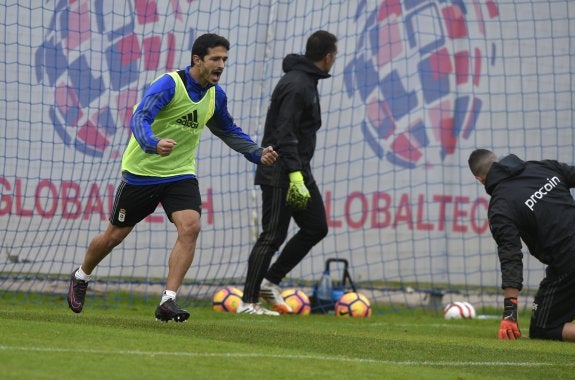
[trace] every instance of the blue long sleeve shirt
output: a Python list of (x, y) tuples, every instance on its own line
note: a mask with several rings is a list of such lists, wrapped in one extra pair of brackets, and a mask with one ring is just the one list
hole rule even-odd
[[(151, 127), (157, 114), (171, 101), (175, 93), (175, 83), (172, 77), (166, 74), (154, 81), (146, 91), (141, 101), (134, 112), (130, 122), (130, 127), (135, 139), (146, 153), (157, 154), (157, 145), (160, 140), (153, 132)], [(262, 149), (246, 134), (236, 125), (227, 108), (227, 95), (221, 87), (216, 84), (215, 107), (214, 114), (206, 125), (210, 131), (232, 149), (243, 154), (251, 163), (260, 164)], [(189, 75), (190, 66), (185, 67), (186, 87), (190, 99), (196, 102), (205, 96), (207, 91), (213, 84), (204, 88)], [(168, 180), (178, 180), (185, 177), (172, 178), (160, 180), (140, 177), (124, 172), (124, 178), (128, 183), (139, 184), (147, 184), (164, 182)], [(184, 178), (194, 178), (193, 174)]]

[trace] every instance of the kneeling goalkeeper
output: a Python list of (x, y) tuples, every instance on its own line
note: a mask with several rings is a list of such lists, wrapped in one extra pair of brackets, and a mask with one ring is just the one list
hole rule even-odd
[(488, 211), (489, 223), (493, 237), (497, 244), (502, 276), (502, 285), (504, 296), (504, 311), (499, 330), (499, 339), (517, 339), (521, 337), (517, 316), (518, 296), (523, 284), (522, 241), (526, 244), (532, 256), (547, 265), (546, 274), (534, 298), (529, 333), (530, 338), (570, 341), (575, 341), (575, 251), (575, 202), (569, 189), (575, 188), (575, 167), (552, 160), (524, 161), (511, 154), (498, 161), (494, 153), (485, 149), (479, 149), (472, 152), (468, 161), (472, 173), (485, 187), (486, 192), (491, 196)]

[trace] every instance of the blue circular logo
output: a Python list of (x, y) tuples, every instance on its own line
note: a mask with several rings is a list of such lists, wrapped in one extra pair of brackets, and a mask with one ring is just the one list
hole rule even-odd
[[(176, 20), (181, 18), (177, 11), (177, 3), (171, 2), (175, 12), (167, 17), (158, 15), (156, 3), (138, 2), (126, 2), (121, 5), (122, 16), (104, 8), (105, 2), (81, 0), (73, 2), (57, 1), (53, 15), (47, 27), (48, 31), (45, 40), (35, 53), (36, 78), (53, 91), (53, 103), (49, 107), (49, 115), (56, 133), (64, 143), (87, 155), (101, 157), (106, 153), (113, 157), (122, 153), (113, 147), (114, 138), (122, 128), (128, 128), (133, 107), (144, 89), (137, 87), (146, 80), (149, 73), (155, 76), (173, 69), (175, 50), (178, 43), (172, 28), (165, 32), (166, 25), (171, 25), (165, 18)], [(126, 144), (122, 140), (121, 150)]]
[(500, 15), (494, 1), (466, 3), (460, 0), (402, 0), (384, 0), (374, 9), (369, 9), (371, 2), (361, 1), (356, 11), (355, 19), (361, 29), (356, 45), (357, 51), (354, 58), (345, 68), (344, 77), (346, 90), (349, 96), (358, 96), (365, 107), (365, 118), (361, 123), (361, 130), (365, 141), (378, 157), (400, 167), (408, 168), (429, 167), (439, 164), (448, 156), (455, 152), (459, 139), (467, 139), (474, 132), (483, 104), (479, 89), (488, 66), (495, 64), (497, 49), (487, 41), (488, 22)]

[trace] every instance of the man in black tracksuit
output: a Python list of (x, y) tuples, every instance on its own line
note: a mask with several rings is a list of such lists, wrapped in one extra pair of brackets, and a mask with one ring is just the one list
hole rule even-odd
[(570, 192), (575, 186), (575, 167), (552, 160), (532, 161), (523, 161), (514, 155), (505, 156), (499, 162), (493, 151), (478, 149), (471, 153), (468, 163), (473, 174), (485, 187), (486, 192), (491, 196), (488, 212), (490, 228), (497, 245), (502, 275), (502, 286), (504, 293), (504, 311), (499, 332), (499, 339), (515, 339), (521, 336), (517, 323), (517, 298), (523, 284), (522, 240), (534, 257), (547, 266), (545, 278), (541, 282), (534, 299), (529, 334), (531, 338), (575, 341), (575, 251), (575, 202)]
[[(267, 115), (262, 143), (274, 146), (279, 152), (278, 162), (269, 168), (259, 165), (256, 173), (255, 184), (260, 186), (262, 191), (262, 231), (250, 254), (242, 304), (238, 308), (237, 313), (272, 315), (279, 313), (292, 313), (292, 308), (283, 301), (278, 284), (306, 255), (312, 248), (327, 235), (328, 229), (323, 200), (311, 170), (311, 162), (316, 146), (316, 134), (321, 126), (321, 111), (317, 86), (320, 79), (328, 78), (337, 53), (337, 38), (327, 31), (317, 31), (308, 38), (305, 55), (288, 54), (283, 61), (284, 75), (275, 87)], [(300, 229), (286, 244), (274, 264), (270, 267), (272, 258), (286, 239), (291, 217)], [(258, 305), (260, 295), (276, 310), (274, 314)]]

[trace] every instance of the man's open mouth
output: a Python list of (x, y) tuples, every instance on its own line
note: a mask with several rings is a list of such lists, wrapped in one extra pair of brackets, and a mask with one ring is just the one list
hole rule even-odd
[(222, 74), (222, 71), (214, 71), (212, 74), (213, 78), (214, 76), (216, 80), (219, 80)]

